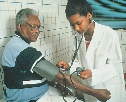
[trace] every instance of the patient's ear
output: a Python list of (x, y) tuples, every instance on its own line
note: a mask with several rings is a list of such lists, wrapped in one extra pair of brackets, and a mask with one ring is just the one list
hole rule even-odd
[(20, 31), (21, 33), (21, 24), (18, 24), (17, 28), (19, 32)]

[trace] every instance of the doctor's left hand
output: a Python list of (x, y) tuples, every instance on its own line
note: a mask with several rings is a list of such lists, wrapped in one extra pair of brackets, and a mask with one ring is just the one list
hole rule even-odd
[(88, 78), (92, 77), (92, 73), (91, 70), (87, 69), (88, 70), (81, 71), (80, 74), (80, 78), (84, 79), (88, 79)]

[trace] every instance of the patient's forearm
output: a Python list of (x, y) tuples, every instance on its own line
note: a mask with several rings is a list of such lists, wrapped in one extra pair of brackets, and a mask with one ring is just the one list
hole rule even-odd
[[(71, 83), (70, 76), (66, 74), (64, 74), (66, 82), (67, 87), (74, 88), (74, 87), (72, 83), (73, 82), (77, 89), (78, 90), (84, 93), (91, 95), (94, 95), (92, 94), (96, 92), (93, 91), (95, 90), (86, 86), (80, 82), (73, 78), (72, 77), (72, 81)], [(64, 84), (64, 79), (62, 75), (63, 74), (58, 74), (60, 75), (56, 75), (58, 76), (56, 80), (58, 82), (62, 84)], [(59, 78), (58, 79), (58, 77), (59, 77)]]
[(78, 90), (86, 94), (91, 95), (97, 98), (98, 100), (106, 102), (109, 98), (110, 100), (110, 92), (108, 90), (104, 89), (94, 89), (89, 87), (85, 85), (73, 78), (72, 79), (71, 77), (72, 81), (71, 83), (70, 77), (70, 76), (66, 74), (65, 73), (63, 78), (63, 75), (59, 72), (56, 76), (55, 81), (56, 81), (62, 84), (64, 83), (64, 78), (65, 78), (67, 86), (73, 88), (74, 88), (73, 84), (72, 83), (73, 82), (77, 89)]

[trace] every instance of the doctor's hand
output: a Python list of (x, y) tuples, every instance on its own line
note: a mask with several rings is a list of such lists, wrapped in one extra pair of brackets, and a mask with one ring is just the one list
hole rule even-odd
[(62, 68), (66, 70), (66, 69), (70, 67), (68, 63), (64, 61), (60, 61), (55, 65), (59, 68)]
[(81, 71), (80, 74), (80, 78), (84, 79), (88, 79), (88, 78), (92, 77), (92, 73), (91, 70), (87, 69), (88, 70)]

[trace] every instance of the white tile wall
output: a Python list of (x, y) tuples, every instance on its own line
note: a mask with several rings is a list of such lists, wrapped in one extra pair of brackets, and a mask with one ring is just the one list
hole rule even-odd
[[(72, 41), (73, 41), (71, 37), (72, 37), (69, 26), (69, 24), (65, 16), (65, 11), (64, 11), (67, 0), (15, 0), (0, 0), (0, 98), (2, 98), (3, 90), (2, 92), (3, 76), (3, 72), (1, 64), (1, 58), (3, 50), (6, 44), (10, 38), (14, 35), (15, 27), (15, 16), (18, 11), (23, 8), (29, 7), (34, 9), (38, 11), (39, 13), (39, 17), (41, 21), (41, 24), (44, 25), (44, 29), (42, 33), (40, 35), (38, 41), (37, 40), (34, 44), (33, 42), (32, 45), (42, 52), (46, 59), (50, 61), (55, 64), (60, 60), (64, 60), (67, 62), (69, 62), (71, 57), (72, 43), (73, 45)], [(123, 65), (126, 72), (126, 31), (122, 30), (118, 30), (120, 31), (117, 31), (119, 35), (121, 45), (123, 56)]]

